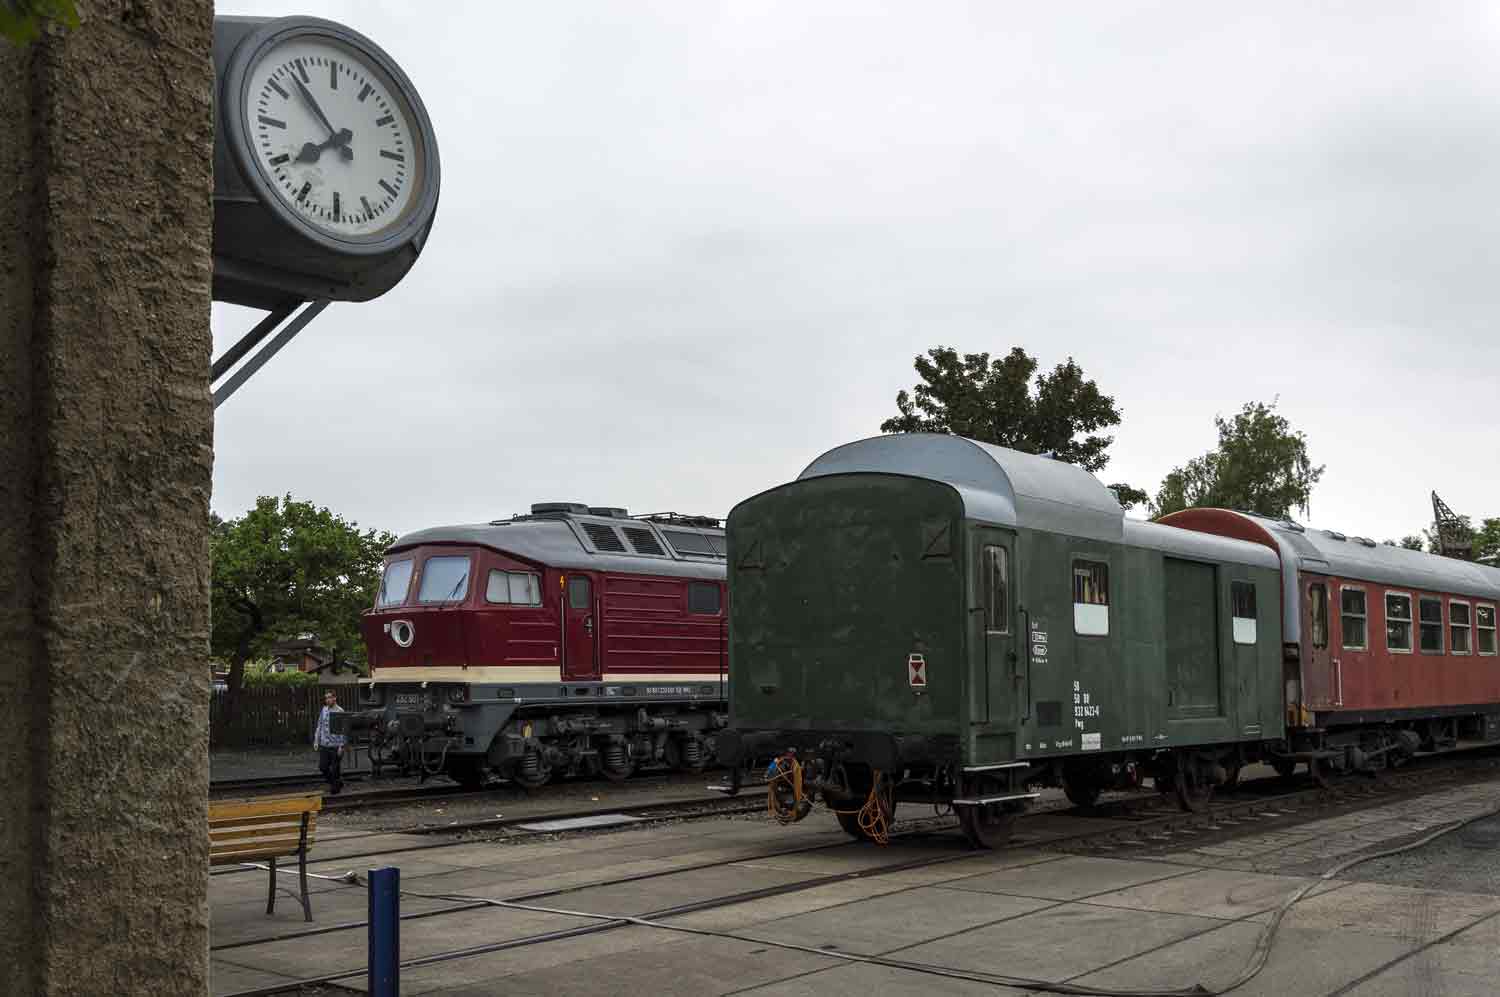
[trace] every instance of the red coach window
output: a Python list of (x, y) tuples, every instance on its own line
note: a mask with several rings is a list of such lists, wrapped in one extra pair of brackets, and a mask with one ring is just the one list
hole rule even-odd
[(1326, 648), (1328, 644), (1328, 595), (1326, 586), (1320, 582), (1309, 587), (1311, 626), (1311, 638), (1313, 646), (1318, 649)]
[(1496, 607), (1492, 605), (1480, 605), (1475, 608), (1476, 630), (1476, 640), (1478, 653), (1482, 655), (1493, 655), (1497, 654), (1496, 621)]
[(1470, 641), (1471, 627), (1471, 607), (1468, 602), (1449, 602), (1450, 640), (1451, 652), (1456, 655), (1468, 655), (1471, 651)]
[(1385, 600), (1387, 643), (1388, 650), (1398, 653), (1411, 653), (1413, 648), (1412, 641), (1412, 597), (1407, 593), (1387, 593)]
[(1368, 646), (1368, 628), (1366, 592), (1362, 588), (1343, 586), (1341, 592), (1342, 647), (1347, 650), (1366, 650)]
[(1419, 614), (1420, 618), (1419, 633), (1420, 648), (1422, 653), (1439, 655), (1444, 653), (1442, 604), (1440, 599), (1423, 597), (1419, 599)]

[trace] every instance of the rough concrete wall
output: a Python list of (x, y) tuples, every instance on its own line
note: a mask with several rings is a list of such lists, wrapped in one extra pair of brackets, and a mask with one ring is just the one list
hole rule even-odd
[(20, 471), (0, 491), (0, 593), (6, 624), (0, 627), (1, 704), (29, 728), (26, 759), (0, 781), (0, 814), (23, 817), (20, 831), (7, 818), (5, 861), (29, 887), (24, 934), (11, 932), (18, 896), (8, 873), (0, 898), (0, 961), (30, 974), (24, 994), (202, 994), (208, 989), (206, 888), (208, 513), (213, 415), (205, 381), (210, 359), (212, 6), (210, 0), (82, 0), (82, 28), (19, 53), (0, 42), (0, 166), (8, 195), (0, 213), (0, 357), (6, 389), (0, 397), (0, 467)]

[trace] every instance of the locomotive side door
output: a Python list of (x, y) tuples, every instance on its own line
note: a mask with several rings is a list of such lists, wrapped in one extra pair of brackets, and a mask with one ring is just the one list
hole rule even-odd
[(1017, 697), (1023, 691), (1018, 684), (1022, 679), (1017, 663), (1017, 638), (1015, 536), (1013, 532), (986, 527), (972, 529), (974, 574), (971, 598), (971, 627), (977, 627), (983, 653), (971, 656), (977, 674), (971, 675), (969, 713), (971, 723), (985, 724), (1002, 731), (1014, 730)]
[(599, 678), (597, 627), (599, 623), (593, 581), (589, 575), (583, 573), (567, 574), (563, 595), (563, 654), (562, 675), (563, 681), (587, 681)]
[(1330, 597), (1332, 588), (1325, 576), (1304, 576), (1300, 579), (1302, 600), (1300, 653), (1301, 663), (1301, 703), (1309, 709), (1326, 709), (1338, 704), (1342, 698), (1342, 681), (1337, 660), (1330, 650)]

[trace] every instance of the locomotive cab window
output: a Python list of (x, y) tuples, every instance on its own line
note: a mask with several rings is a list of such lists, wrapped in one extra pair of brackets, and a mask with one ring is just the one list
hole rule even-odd
[(1385, 599), (1387, 646), (1388, 650), (1399, 653), (1412, 653), (1412, 600), (1409, 594), (1387, 593)]
[(1346, 586), (1341, 591), (1342, 647), (1347, 650), (1366, 650), (1368, 645), (1367, 628), (1367, 603), (1365, 589)]
[(1442, 605), (1440, 598), (1419, 598), (1419, 646), (1422, 654), (1444, 654)]
[(1328, 597), (1326, 584), (1316, 583), (1309, 586), (1309, 608), (1311, 627), (1311, 639), (1314, 649), (1325, 649), (1328, 645)]
[(719, 613), (721, 609), (721, 590), (717, 584), (704, 582), (694, 582), (689, 584), (688, 593), (688, 611), (693, 613), (714, 615)]
[(1450, 643), (1451, 653), (1455, 655), (1466, 655), (1471, 653), (1470, 637), (1471, 631), (1471, 607), (1468, 602), (1449, 602)]
[(376, 608), (399, 605), (405, 602), (409, 588), (413, 569), (413, 562), (410, 558), (390, 562), (384, 567)]
[(1108, 565), (1101, 562), (1074, 560), (1072, 568), (1075, 633), (1086, 636), (1108, 636), (1110, 627), (1109, 610), (1110, 602)]
[(985, 546), (983, 559), (986, 630), (993, 633), (1009, 633), (1008, 590), (1008, 550), (999, 546)]
[(470, 560), (467, 556), (445, 556), (430, 557), (424, 563), (417, 601), (424, 603), (444, 603), (461, 599), (467, 594)]
[(576, 576), (568, 576), (567, 585), (569, 608), (576, 610), (587, 610), (591, 608), (591, 588), (589, 580), (586, 576)]
[(541, 604), (539, 577), (534, 573), (491, 570), (488, 576), (486, 591), (486, 601), (493, 604), (503, 604), (536, 606)]
[(1496, 607), (1492, 605), (1480, 605), (1475, 608), (1476, 638), (1476, 645), (1479, 655), (1493, 655), (1497, 654), (1496, 617)]
[(1251, 645), (1257, 643), (1257, 616), (1256, 593), (1254, 583), (1246, 581), (1232, 581), (1231, 588), (1233, 639), (1236, 644)]

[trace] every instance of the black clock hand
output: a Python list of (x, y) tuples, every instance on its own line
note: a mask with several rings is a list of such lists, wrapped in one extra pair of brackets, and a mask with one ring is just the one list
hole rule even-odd
[(341, 158), (347, 161), (354, 159), (354, 153), (348, 144), (352, 138), (352, 132), (348, 129), (341, 129), (322, 143), (305, 143), (296, 157), (296, 162), (316, 162), (320, 157), (321, 151), (326, 148), (335, 147), (339, 149)]
[(296, 73), (290, 73), (290, 77), (304, 99), (331, 136), (335, 134), (336, 130), (332, 125), (311, 93), (298, 77)]

